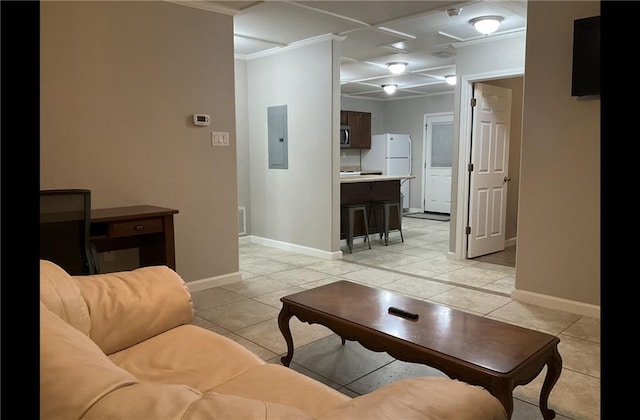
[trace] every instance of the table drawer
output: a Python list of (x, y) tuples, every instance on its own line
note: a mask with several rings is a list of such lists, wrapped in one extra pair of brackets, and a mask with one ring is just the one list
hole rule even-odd
[(163, 218), (147, 218), (145, 219), (141, 219), (122, 222), (115, 222), (110, 224), (110, 237), (113, 238), (133, 236), (148, 233), (155, 233), (163, 231)]

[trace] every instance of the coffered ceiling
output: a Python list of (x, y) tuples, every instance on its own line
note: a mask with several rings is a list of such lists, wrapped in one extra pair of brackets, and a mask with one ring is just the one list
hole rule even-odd
[[(456, 47), (478, 42), (488, 42), (526, 29), (526, 0), (441, 1), (423, 0), (419, 1), (207, 1), (200, 4), (234, 15), (234, 46), (236, 58), (249, 60), (269, 54), (300, 42), (329, 34), (344, 37), (341, 46), (341, 91), (343, 95), (380, 100), (439, 94), (455, 89), (444, 81), (444, 75), (455, 74)], [(499, 16), (503, 19), (497, 31), (488, 36), (480, 35), (468, 21), (478, 16)], [(386, 65), (390, 62), (408, 62), (407, 70), (402, 75), (392, 75)], [(396, 92), (390, 96), (381, 89), (383, 84), (398, 84)]]

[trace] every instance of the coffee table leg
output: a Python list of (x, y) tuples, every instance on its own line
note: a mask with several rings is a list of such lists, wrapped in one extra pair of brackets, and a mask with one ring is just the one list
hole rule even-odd
[(288, 367), (293, 356), (294, 346), (291, 332), (289, 322), (293, 314), (289, 309), (289, 306), (284, 303), (278, 317), (278, 325), (281, 332), (286, 342), (287, 346), (287, 355), (281, 358), (281, 361), (283, 365)]
[(552, 354), (547, 362), (547, 372), (541, 391), (539, 403), (540, 409), (544, 419), (546, 420), (555, 418), (556, 414), (554, 410), (548, 408), (548, 398), (561, 373), (562, 365), (562, 360), (556, 345)]

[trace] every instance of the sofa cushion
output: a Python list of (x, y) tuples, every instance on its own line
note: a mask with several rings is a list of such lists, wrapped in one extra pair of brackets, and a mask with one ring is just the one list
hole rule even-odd
[(131, 347), (109, 355), (113, 362), (142, 380), (168, 384), (173, 383), (186, 384), (205, 393), (254, 367), (266, 364), (259, 357), (231, 339), (200, 327), (191, 324), (179, 326)]
[[(255, 367), (215, 388), (216, 392), (231, 394), (253, 399), (265, 400), (297, 407), (316, 417), (326, 411), (350, 401), (350, 397), (318, 381), (280, 364), (267, 364)], [(363, 420), (368, 417), (356, 417)]]
[(193, 318), (193, 307), (190, 293), (184, 281), (176, 272), (165, 266), (151, 266), (133, 270), (88, 276), (74, 276), (91, 314), (91, 327), (90, 336), (107, 355), (138, 343), (150, 337), (177, 326), (190, 323)]
[(474, 386), (464, 382), (443, 377), (417, 377), (400, 380), (378, 388), (375, 392), (359, 396), (344, 404), (323, 413), (317, 420), (387, 419), (420, 420), (507, 420), (506, 412), (501, 403), (486, 390), (478, 386)]
[(71, 325), (85, 334), (89, 336), (91, 326), (91, 322), (88, 308), (82, 296), (76, 281), (63, 269), (54, 263), (46, 260), (40, 260), (40, 299), (46, 306), (50, 310)]
[(290, 419), (302, 420), (311, 419), (309, 415), (293, 407), (261, 401), (247, 399), (231, 395), (212, 393), (202, 395), (195, 390), (183, 385), (175, 385), (144, 382), (115, 390), (102, 398), (84, 415), (83, 420), (94, 419), (142, 419), (185, 420), (238, 419), (256, 420), (273, 419), (285, 420)]
[(188, 385), (204, 393), (212, 391), (219, 393), (237, 395), (248, 399), (265, 401), (292, 406), (314, 415), (349, 400), (349, 397), (317, 381), (281, 365), (268, 364), (240, 344), (226, 337), (194, 325), (183, 325), (151, 338), (139, 344), (110, 355), (110, 359), (119, 366), (142, 380), (166, 384), (179, 383)]

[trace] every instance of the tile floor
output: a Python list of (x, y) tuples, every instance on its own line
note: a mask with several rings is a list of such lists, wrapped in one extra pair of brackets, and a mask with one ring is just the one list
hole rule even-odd
[[(600, 418), (600, 320), (514, 301), (509, 297), (514, 285), (515, 268), (471, 260), (454, 261), (447, 258), (449, 222), (403, 218), (404, 244), (397, 232), (391, 232), (388, 247), (376, 237), (372, 237), (371, 250), (361, 241), (356, 241), (352, 255), (343, 247), (344, 259), (331, 261), (255, 244), (240, 244), (240, 268), (244, 281), (192, 293), (195, 311), (194, 323), (229, 337), (251, 350), (269, 363), (280, 363), (280, 356), (286, 354), (286, 344), (277, 326), (277, 318), (281, 305), (279, 297), (342, 279), (383, 288), (485, 317), (556, 335), (561, 339), (559, 350), (563, 360), (562, 373), (549, 398), (549, 406), (556, 411), (556, 419), (592, 420)], [(343, 347), (339, 337), (322, 325), (302, 323), (294, 317), (290, 323), (295, 346), (291, 368), (323, 382), (348, 395), (355, 396), (370, 392), (380, 386), (402, 378), (429, 375), (445, 376), (442, 372), (424, 365), (399, 361), (386, 354), (369, 351), (356, 342), (348, 341)], [(542, 419), (538, 404), (539, 393), (546, 371), (545, 367), (535, 380), (514, 390), (514, 420)]]

